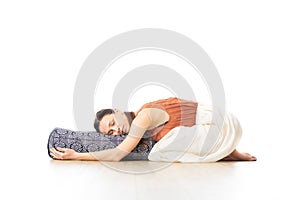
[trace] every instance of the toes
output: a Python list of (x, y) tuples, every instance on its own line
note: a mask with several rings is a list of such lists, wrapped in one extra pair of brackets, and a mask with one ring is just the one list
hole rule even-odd
[(255, 156), (251, 156), (251, 160), (254, 161), (258, 160), (257, 159)]

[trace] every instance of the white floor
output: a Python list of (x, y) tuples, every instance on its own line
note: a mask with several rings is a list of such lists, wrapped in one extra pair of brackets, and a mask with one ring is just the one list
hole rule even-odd
[[(120, 199), (124, 200), (143, 199), (224, 199), (290, 199), (299, 199), (300, 197), (298, 190), (299, 173), (295, 173), (300, 166), (294, 163), (284, 162), (279, 165), (275, 163), (266, 163), (262, 161), (252, 162), (225, 162), (194, 164), (173, 163), (173, 164), (150, 162), (151, 161), (121, 162), (117, 163), (105, 162), (59, 161), (53, 161), (48, 159), (33, 167), (29, 161), (21, 162), (19, 166), (11, 166), (10, 170), (11, 178), (6, 183), (2, 192), (3, 197), (31, 199)], [(134, 171), (139, 173), (134, 174)]]

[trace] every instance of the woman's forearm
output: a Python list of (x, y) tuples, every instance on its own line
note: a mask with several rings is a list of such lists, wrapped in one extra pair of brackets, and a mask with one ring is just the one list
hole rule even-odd
[(96, 161), (96, 160), (103, 161), (119, 161), (131, 152), (126, 152), (119, 149), (118, 147), (101, 151), (85, 153), (81, 153), (77, 152), (72, 149), (66, 148), (57, 147), (57, 151), (54, 147), (50, 149), (50, 153), (54, 159), (63, 160), (77, 160)]
[(122, 151), (117, 148), (113, 148), (115, 149), (109, 149), (101, 151), (85, 153), (78, 153), (77, 158), (79, 159), (77, 160), (95, 161), (97, 160), (102, 161), (119, 161), (127, 155), (128, 153)]
[(78, 153), (77, 158), (77, 160), (91, 161), (95, 161), (98, 160), (89, 153)]

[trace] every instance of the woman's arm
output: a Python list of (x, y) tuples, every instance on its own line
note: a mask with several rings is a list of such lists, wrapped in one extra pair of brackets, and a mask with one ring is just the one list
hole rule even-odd
[(55, 159), (62, 160), (94, 160), (98, 160), (92, 156), (88, 153), (81, 153), (77, 152), (72, 149), (66, 148), (57, 147), (57, 151), (55, 148), (51, 148), (50, 151), (51, 156)]
[(124, 139), (124, 141), (115, 148), (121, 151), (117, 154), (122, 156), (120, 160), (131, 152), (138, 144), (142, 137), (143, 137), (146, 130), (151, 129), (160, 125), (164, 123), (169, 120), (169, 116), (168, 113), (161, 109), (153, 108), (146, 108), (139, 112), (139, 113), (132, 123), (130, 129), (128, 136)]
[(51, 154), (55, 159), (62, 160), (77, 160), (94, 161), (98, 160), (107, 161), (118, 161), (120, 160), (128, 154), (129, 153), (127, 153), (116, 148), (104, 150), (102, 151), (93, 152), (85, 153), (81, 153), (77, 152), (72, 149), (66, 148), (62, 148), (58, 147), (58, 152), (55, 148), (51, 148), (50, 150)]
[(109, 149), (95, 152), (85, 153), (79, 153), (78, 158), (78, 160), (92, 160), (109, 161), (119, 161), (127, 155), (128, 155), (128, 153), (120, 151), (119, 149), (115, 148), (111, 149)]

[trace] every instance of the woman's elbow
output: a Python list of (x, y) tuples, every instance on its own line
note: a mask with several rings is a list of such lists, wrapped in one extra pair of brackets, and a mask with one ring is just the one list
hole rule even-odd
[(122, 160), (122, 158), (114, 157), (116, 158), (114, 158), (110, 161), (114, 162), (118, 162)]
[(128, 155), (129, 153), (123, 151), (117, 148), (114, 150), (116, 150), (116, 154), (112, 157), (111, 161), (116, 162), (117, 162), (121, 161), (124, 157)]
[(117, 155), (119, 156), (114, 156), (114, 157), (109, 160), (113, 162), (118, 162), (122, 160), (125, 156), (123, 156)]

